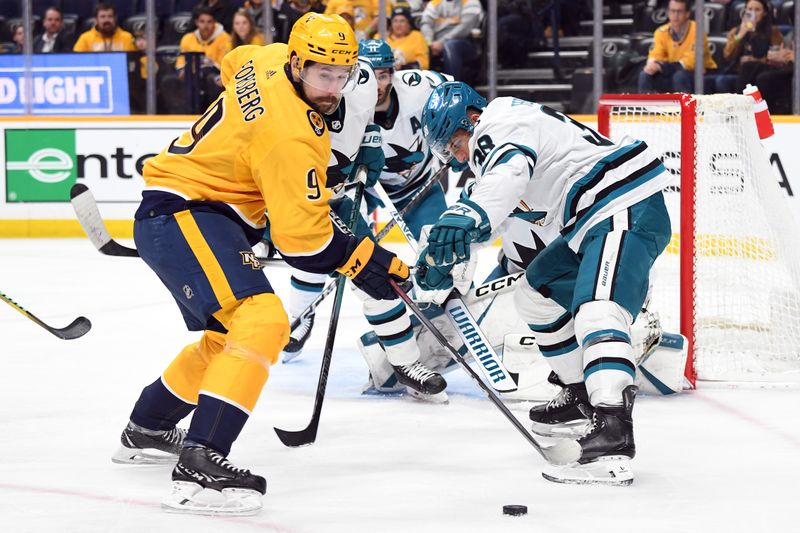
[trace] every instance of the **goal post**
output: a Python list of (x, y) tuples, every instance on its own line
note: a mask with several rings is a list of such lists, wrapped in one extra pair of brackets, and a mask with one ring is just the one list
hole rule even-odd
[(744, 95), (633, 94), (624, 95), (606, 94), (598, 100), (598, 130), (614, 141), (625, 135), (642, 140), (663, 160), (674, 181), (664, 192), (672, 223), (673, 239), (653, 268), (653, 310), (661, 315), (666, 329), (677, 328), (688, 340), (689, 354), (684, 375), (692, 387), (697, 379), (728, 381), (800, 381), (800, 226), (773, 174), (768, 157), (759, 140), (753, 112), (754, 99)]

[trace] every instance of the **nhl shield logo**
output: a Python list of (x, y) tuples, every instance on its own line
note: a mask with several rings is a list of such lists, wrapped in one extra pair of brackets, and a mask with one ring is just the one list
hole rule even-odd
[(320, 114), (313, 110), (310, 109), (306, 112), (311, 126), (314, 132), (318, 136), (322, 136), (325, 130), (325, 126), (324, 121), (320, 115)]

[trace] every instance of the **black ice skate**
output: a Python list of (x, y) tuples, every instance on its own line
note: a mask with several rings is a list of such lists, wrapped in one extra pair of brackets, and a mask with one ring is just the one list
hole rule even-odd
[(120, 437), (121, 446), (112, 457), (112, 462), (127, 464), (155, 464), (174, 463), (180, 453), (186, 433), (184, 429), (176, 428), (162, 431), (150, 430), (129, 422)]
[(310, 336), (314, 324), (315, 314), (311, 314), (306, 317), (301, 319), (301, 321), (297, 328), (291, 332), (289, 341), (282, 351), (283, 355), (282, 362), (287, 363), (299, 356), (302, 352), (304, 345)]
[(580, 437), (588, 430), (592, 411), (592, 407), (589, 403), (586, 387), (584, 382), (565, 385), (553, 371), (548, 378), (548, 382), (561, 387), (561, 391), (546, 404), (534, 406), (530, 411), (529, 416), (532, 421), (532, 432), (539, 435), (551, 437), (568, 437), (573, 438)]
[(543, 476), (550, 481), (565, 483), (622, 485), (632, 484), (634, 476), (630, 466), (630, 461), (635, 455), (635, 446), (633, 433), (632, 414), (634, 400), (638, 387), (631, 385), (622, 390), (623, 407), (596, 406), (592, 415), (591, 426), (586, 435), (578, 439), (577, 443), (581, 449), (580, 459), (573, 465), (564, 467), (546, 468), (543, 472)]
[(447, 384), (443, 377), (438, 373), (430, 370), (417, 360), (416, 362), (406, 365), (399, 366), (391, 365), (397, 377), (399, 382), (409, 388), (409, 393), (415, 391), (424, 395), (428, 395), (432, 396), (443, 392)]
[(183, 447), (178, 461), (172, 473), (173, 489), (169, 498), (162, 503), (162, 508), (169, 512), (200, 514), (251, 515), (259, 511), (262, 505), (261, 497), (266, 491), (266, 481), (263, 477), (253, 474), (248, 470), (235, 467), (221, 454), (204, 446)]

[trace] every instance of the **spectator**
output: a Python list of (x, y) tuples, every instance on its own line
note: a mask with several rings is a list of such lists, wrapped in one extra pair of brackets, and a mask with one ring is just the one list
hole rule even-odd
[(756, 78), (761, 72), (774, 68), (766, 59), (771, 46), (778, 48), (783, 44), (783, 37), (778, 28), (773, 25), (772, 8), (768, 0), (748, 0), (740, 25), (731, 29), (727, 35), (727, 42), (723, 55), (728, 64), (727, 70), (732, 73), (716, 76), (716, 86), (717, 92), (732, 92), (741, 93), (747, 84), (754, 83)]
[(351, 28), (355, 30), (355, 12), (352, 6), (348, 3), (339, 3), (334, 12), (345, 20)]
[(195, 8), (194, 15), (195, 31), (185, 34), (180, 41), (180, 51), (182, 55), (176, 60), (176, 68), (181, 79), (185, 78), (186, 57), (182, 54), (190, 52), (202, 52), (204, 55), (200, 62), (199, 72), (196, 72), (200, 86), (200, 105), (204, 109), (215, 100), (221, 90), (220, 67), (224, 55), (230, 50), (231, 38), (220, 23), (215, 19), (211, 10), (205, 7)]
[(33, 52), (38, 54), (51, 53), (63, 53), (72, 51), (72, 40), (63, 30), (63, 16), (61, 11), (58, 7), (52, 6), (46, 9), (43, 22), (44, 32), (36, 37), (33, 42)]
[(421, 30), (429, 45), (431, 58), (442, 58), (444, 72), (453, 76), (457, 80), (464, 82), (464, 65), (475, 60), (477, 55), (477, 51), (470, 37), (472, 31), (480, 27), (482, 15), (482, 7), (479, 0), (430, 0), (423, 13), (421, 25)]
[(233, 31), (231, 35), (231, 49), (235, 48), (242, 45), (254, 45), (263, 46), (265, 43), (264, 35), (256, 27), (254, 21), (246, 9), (240, 9), (235, 14), (233, 18)]
[[(670, 0), (668, 4), (668, 23), (656, 29), (654, 33), (654, 46), (639, 77), (638, 88), (640, 92), (693, 92), (694, 82), (696, 22), (690, 20), (691, 10), (689, 0)], [(704, 35), (705, 61), (704, 69), (716, 68), (708, 43), (707, 35)]]
[(518, 68), (523, 66), (527, 63), (528, 53), (541, 46), (544, 40), (544, 33), (541, 18), (535, 15), (534, 8), (536, 3), (529, 0), (499, 0), (498, 5), (498, 55), (501, 65), (506, 68)]
[(114, 5), (99, 2), (95, 8), (95, 14), (96, 26), (80, 35), (73, 48), (74, 52), (99, 52), (122, 51), (127, 52), (136, 50), (133, 35), (118, 27)]
[(207, 8), (217, 22), (222, 24), (223, 28), (227, 31), (232, 31), (232, 22), (234, 13), (237, 11), (237, 6), (228, 0), (201, 0), (198, 4), (195, 9), (202, 8)]
[(796, 52), (794, 48), (794, 33), (790, 32), (780, 47), (771, 49), (767, 55), (767, 61), (773, 68), (761, 71), (756, 77), (755, 82), (773, 114), (791, 114), (791, 98), (792, 80), (794, 72), (794, 63), (796, 59)]
[(24, 44), (24, 26), (21, 24), (17, 24), (12, 27), (12, 47), (9, 53), (22, 53)]
[(295, 22), (301, 18), (306, 13), (310, 11), (318, 12), (323, 8), (317, 2), (316, 0), (284, 0), (279, 9), (279, 13), (284, 15), (287, 20), (287, 27), (290, 31)]
[[(375, 34), (377, 29), (378, 0), (329, 0), (324, 11), (325, 14), (336, 14), (343, 4), (348, 4), (352, 9), (355, 22), (354, 30), (359, 41), (372, 38)], [(387, 7), (391, 2), (387, 1)]]
[(429, 52), (427, 43), (421, 32), (414, 29), (411, 12), (408, 7), (395, 7), (391, 14), (388, 36), (386, 40), (393, 50), (395, 58), (395, 70), (414, 68), (429, 69)]

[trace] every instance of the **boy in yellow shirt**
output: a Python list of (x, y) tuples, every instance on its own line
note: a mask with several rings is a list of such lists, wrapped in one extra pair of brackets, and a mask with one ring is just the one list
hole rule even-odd
[[(654, 46), (648, 55), (648, 59), (639, 77), (638, 88), (640, 92), (650, 93), (655, 92), (679, 92), (692, 93), (694, 88), (694, 80), (696, 29), (696, 22), (690, 20), (690, 5), (688, 0), (671, 0), (668, 5), (668, 23), (658, 28), (654, 33)], [(707, 35), (704, 35), (704, 45), (705, 69), (716, 68), (716, 64), (712, 58), (708, 44)]]

